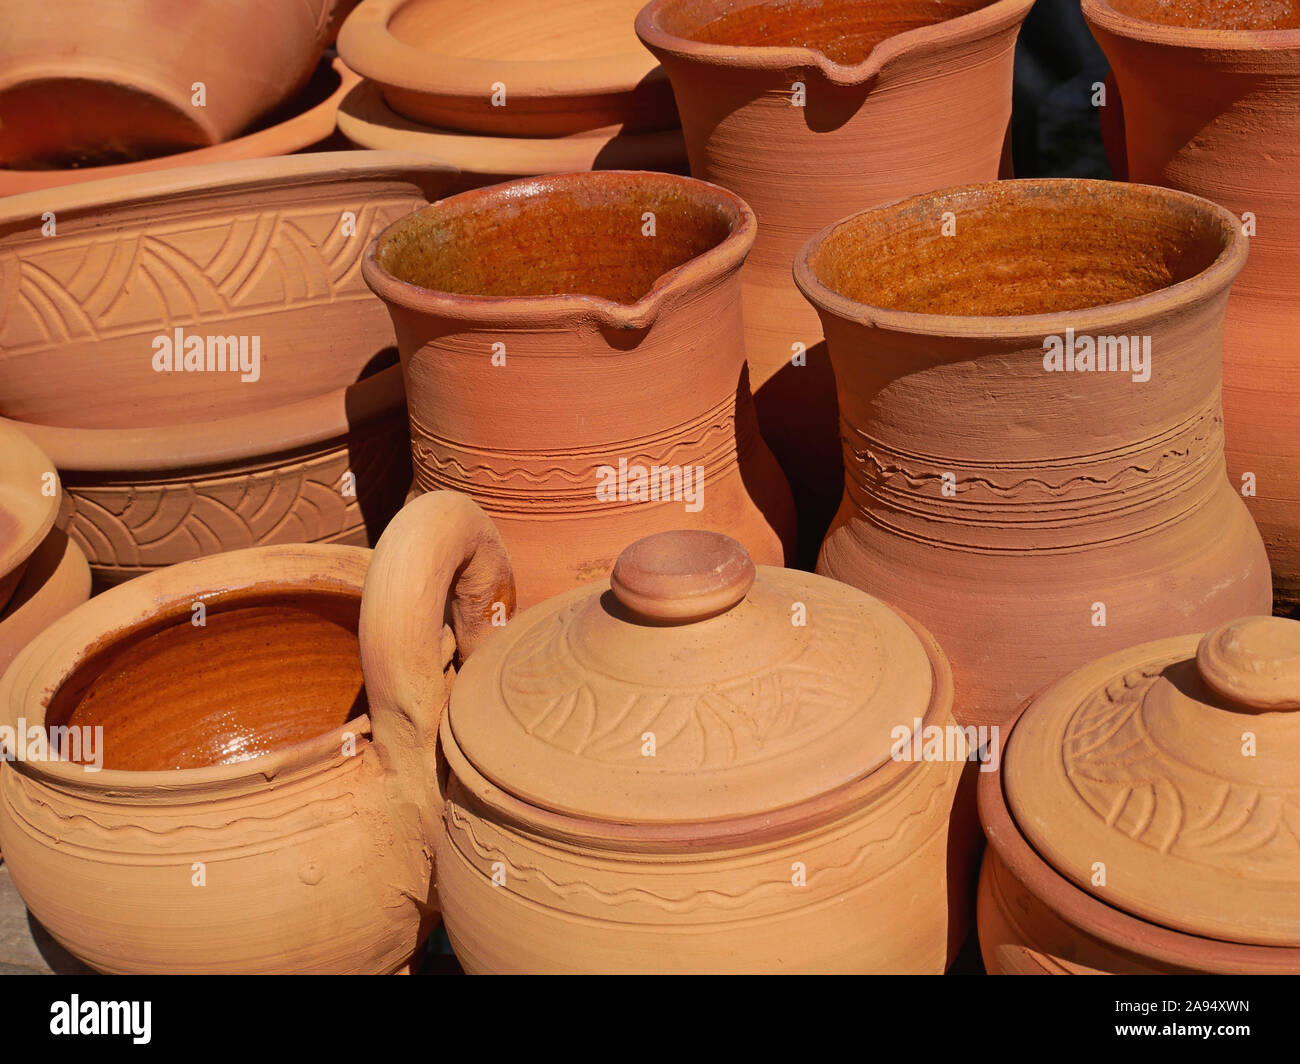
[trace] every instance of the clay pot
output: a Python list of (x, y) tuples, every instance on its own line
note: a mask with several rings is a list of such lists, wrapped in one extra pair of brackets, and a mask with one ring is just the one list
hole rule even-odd
[(503, 0), (493, 5), (450, 3), (445, 0), (367, 0), (348, 17), (339, 39), (339, 53), (354, 70), (381, 85), (385, 100), (398, 114), (416, 122), (447, 129), (513, 136), (557, 136), (617, 125), (629, 131), (673, 129), (678, 123), (669, 80), (635, 39), (632, 22), (642, 0), (553, 0), (545, 5), (526, 0)]
[(0, 557), (0, 675), (18, 653), (43, 628), (90, 596), (90, 575), (84, 556), (54, 524), (60, 508), (61, 490), (52, 460), (15, 427), (0, 424)]
[(1230, 213), (1194, 196), (1149, 187), (1083, 180), (1034, 180), (970, 186), (917, 197), (857, 215), (809, 240), (795, 266), (796, 282), (821, 314), (838, 383), (846, 470), (844, 500), (821, 550), (817, 572), (854, 584), (914, 615), (935, 633), (954, 664), (961, 721), (1002, 724), (1025, 699), (1085, 661), (1144, 640), (1271, 609), (1269, 571), (1259, 535), (1225, 473), (1220, 392), (1223, 313), (1230, 285), (1246, 258), (1248, 243)]
[(37, 14), (22, 0), (3, 0), (0, 17), (7, 30), (0, 47), (0, 159), (21, 169), (66, 158), (139, 158), (206, 146), (227, 140), (298, 91), (306, 83), (332, 33), (336, 5), (330, 0), (268, 5), (261, 0), (192, 3), (176, 8), (134, 3), (115, 4), (109, 13), (95, 0), (65, 0)]
[(1300, 763), (1300, 623), (1266, 616), (1228, 622), (1206, 635), (1169, 638), (1105, 657), (1050, 687), (1015, 722), (999, 771), (979, 780), (979, 807), (989, 840), (979, 899), (980, 941), (989, 972), (1114, 973), (1300, 973), (1300, 871), (1288, 819)]
[(694, 176), (730, 188), (752, 205), (760, 231), (744, 274), (746, 343), (762, 430), (795, 488), (807, 565), (838, 504), (842, 475), (836, 431), (835, 386), (819, 323), (791, 282), (791, 264), (804, 241), (824, 226), (855, 211), (931, 189), (998, 178), (1011, 116), (1012, 63), (1016, 36), (1033, 0), (896, 0), (888, 4), (832, 0), (772, 3), (761, 0), (652, 0), (636, 18), (637, 33), (662, 64), (673, 84)]
[[(481, 512), (461, 496), (421, 499), (421, 587), (433, 613), (420, 618), (427, 641), (415, 648), (403, 640), (406, 622), (390, 610), (394, 591), (409, 586), (411, 573), (393, 570), (392, 551), (313, 545), (280, 546), (227, 553), (164, 569), (102, 594), (41, 634), (0, 681), (0, 712), (15, 744), (20, 717), (30, 733), (65, 727), (61, 760), (35, 755), (29, 738), (23, 758), (0, 766), (0, 841), (15, 885), (35, 918), (75, 957), (99, 971), (119, 973), (381, 973), (405, 969), (437, 920), (431, 861), (435, 732), (452, 675), (452, 650), (472, 651), (494, 609), (511, 609), (509, 570), (499, 539)], [(455, 640), (439, 628), (449, 599)], [(419, 690), (394, 681), (415, 672)]]
[[(363, 285), (357, 262), (372, 236), (453, 180), (452, 168), (407, 154), (356, 152), (216, 164), (11, 197), (0, 204), (0, 277), (6, 294), (0, 317), (0, 413), (29, 432), (61, 470), (69, 499), (70, 530), (102, 581), (114, 582), (141, 571), (224, 549), (308, 539), (369, 545), (400, 503), (408, 477), (402, 393), (388, 316)], [(158, 370), (165, 355), (182, 353), (196, 336), (204, 352), (203, 371)], [(237, 346), (245, 359), (239, 370), (205, 368), (234, 361)]]
[(1174, 5), (1132, 0), (1086, 0), (1083, 10), (1113, 69), (1123, 100), (1127, 150), (1123, 161), (1131, 180), (1163, 185), (1203, 196), (1229, 209), (1251, 234), (1251, 255), (1229, 301), (1224, 352), (1224, 402), (1229, 476), (1260, 527), (1271, 561), (1279, 610), (1300, 606), (1300, 476), (1300, 367), (1296, 334), (1300, 326), (1300, 84), (1300, 14), (1284, 5), (1206, 3), (1196, 0)]
[(77, 158), (45, 161), (46, 167), (56, 160), (72, 168), (11, 169), (12, 164), (0, 158), (0, 197), (64, 185), (146, 173), (163, 169), (325, 150), (336, 136), (336, 120), (340, 101), (361, 80), (336, 57), (322, 60), (306, 87), (248, 132), (231, 140), (203, 148), (123, 162), (103, 164), (100, 158)]
[[(469, 973), (943, 972), (963, 932), (965, 871), (951, 861), (949, 815), (968, 749), (961, 731), (950, 731), (952, 759), (904, 759), (918, 730), (952, 728), (950, 676), (942, 650), (922, 628), (868, 595), (810, 574), (753, 564), (740, 544), (718, 533), (675, 531), (643, 538), (622, 553), (610, 579), (573, 590), (524, 613), (481, 645), (459, 676), (438, 739), (446, 770), (436, 860), (445, 927), (459, 961)], [(402, 614), (428, 618), (428, 606), (413, 592)], [(806, 609), (806, 624), (791, 623), (792, 603)]]
[(523, 606), (608, 574), (621, 547), (646, 532), (680, 527), (730, 530), (763, 563), (782, 564), (795, 544), (793, 510), (786, 481), (757, 432), (742, 347), (739, 269), (755, 235), (753, 214), (736, 195), (689, 178), (619, 171), (571, 174), (511, 183), (450, 197), (393, 224), (373, 243), (362, 265), (366, 281), (389, 307), (397, 334), (408, 399), (416, 491), (450, 488), (472, 495), (499, 526), (513, 561)]
[(450, 131), (416, 123), (391, 111), (377, 83), (363, 82), (347, 95), (338, 109), (338, 131), (357, 148), (422, 152), (452, 164), (461, 172), (454, 191), (464, 191), (523, 177), (597, 169), (646, 170), (685, 174), (688, 169), (685, 146), (680, 129), (628, 134), (621, 126), (610, 126), (561, 137), (508, 137)]

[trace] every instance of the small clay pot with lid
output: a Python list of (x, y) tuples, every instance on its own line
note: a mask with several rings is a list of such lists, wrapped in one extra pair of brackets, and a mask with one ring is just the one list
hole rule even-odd
[(1300, 622), (1263, 616), (1226, 623), (1205, 635), (1162, 640), (1103, 658), (1055, 684), (1027, 707), (1012, 729), (999, 771), (979, 781), (979, 807), (990, 843), (981, 880), (979, 919), (982, 951), (990, 972), (1185, 972), (1300, 973), (1300, 866), (1296, 843), (1300, 825)]
[(782, 564), (793, 555), (795, 532), (790, 488), (759, 432), (749, 387), (741, 319), (740, 270), (754, 238), (755, 216), (738, 196), (702, 181), (648, 172), (605, 171), (563, 174), (493, 186), (449, 197), (391, 224), (374, 240), (361, 265), (366, 284), (386, 303), (394, 324), (406, 388), (416, 491), (447, 489), (471, 494), (498, 525), (510, 551), (523, 607), (608, 574), (620, 550), (640, 535), (684, 526), (730, 532), (762, 563)]
[[(926, 631), (877, 600), (815, 575), (754, 564), (739, 542), (699, 530), (657, 533), (625, 549), (609, 577), (526, 611), (481, 646), (462, 672), (439, 734), (447, 769), (436, 865), (445, 923), (458, 959), (469, 972), (943, 972), (964, 932), (968, 840), (953, 840), (950, 812), (969, 749), (964, 732), (950, 732), (952, 689), (945, 656)], [(952, 758), (912, 759), (913, 737), (930, 728), (948, 736)]]

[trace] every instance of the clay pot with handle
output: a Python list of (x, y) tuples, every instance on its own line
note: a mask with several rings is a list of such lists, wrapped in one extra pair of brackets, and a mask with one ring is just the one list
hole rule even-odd
[(1252, 249), (1228, 303), (1224, 347), (1224, 404), (1228, 471), (1260, 528), (1272, 565), (1278, 610), (1289, 611), (1300, 605), (1300, 320), (1300, 17), (1293, 5), (1236, 3), (1196, 0), (1175, 4), (1149, 0), (1084, 0), (1083, 12), (1110, 62), (1123, 104), (1123, 157), (1112, 162), (1134, 181), (1166, 186), (1208, 198), (1233, 212)]
[(991, 974), (1300, 973), (1300, 866), (1296, 844), (1300, 794), (1300, 622), (1266, 616), (1237, 619), (1207, 633), (1147, 643), (1087, 665), (1048, 689), (1025, 709), (1010, 732), (998, 772), (983, 775), (978, 785), (980, 814), (988, 837), (979, 901), (979, 942)]
[(744, 357), (740, 270), (756, 232), (753, 214), (737, 195), (691, 178), (643, 172), (607, 171), (559, 175), (504, 184), (451, 196), (389, 225), (372, 244), (363, 261), (362, 275), (392, 315), (406, 388), (416, 492), (446, 488), (471, 494), (493, 518), (510, 550), (523, 606), (607, 575), (625, 544), (648, 532), (691, 526), (731, 533), (762, 563), (783, 564), (794, 553), (795, 521), (788, 483), (758, 432)]
[(835, 385), (819, 321), (791, 282), (792, 263), (804, 241), (828, 224), (857, 210), (949, 185), (996, 179), (1002, 171), (1011, 114), (1012, 66), (1016, 38), (1033, 0), (893, 0), (868, 3), (840, 0), (653, 0), (637, 16), (637, 33), (671, 78), (694, 176), (736, 191), (754, 208), (759, 232), (744, 273), (746, 344), (762, 431), (789, 476), (799, 509), (804, 560), (809, 564), (841, 497), (842, 475), (836, 427)]
[(445, 925), (459, 962), (471, 973), (943, 972), (966, 934), (977, 828), (954, 806), (979, 736), (953, 725), (951, 676), (943, 652), (922, 626), (853, 588), (808, 573), (754, 564), (740, 543), (716, 532), (678, 529), (645, 537), (623, 550), (611, 575), (525, 611), (482, 644), (460, 675), (438, 738), (447, 773), (436, 854)]
[[(299, 544), (248, 549), (181, 563), (104, 592), (41, 633), (0, 680), (0, 740), (9, 750), (0, 766), (0, 841), (12, 879), (34, 917), (73, 955), (99, 971), (117, 973), (384, 973), (408, 969), (437, 920), (431, 849), (439, 810), (434, 741), (458, 651), (464, 657), (513, 609), (513, 588), (505, 548), (484, 514), (466, 497), (438, 492), (422, 498), (398, 515), (378, 549)], [(419, 616), (396, 608), (417, 596)]]
[(1221, 397), (1223, 317), (1230, 287), (1246, 259), (1248, 243), (1230, 212), (1183, 192), (1103, 181), (1032, 180), (959, 187), (863, 212), (823, 231), (804, 247), (795, 280), (822, 316), (839, 389), (846, 477), (844, 501), (822, 546), (817, 572), (854, 584), (915, 616), (935, 633), (954, 664), (962, 722), (1005, 723), (1023, 701), (1080, 664), (1148, 638), (1177, 635), (1271, 608), (1270, 572), (1258, 531), (1225, 473)]

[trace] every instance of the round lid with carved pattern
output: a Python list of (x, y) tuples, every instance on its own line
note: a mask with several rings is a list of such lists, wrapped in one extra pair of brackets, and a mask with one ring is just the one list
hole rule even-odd
[(930, 636), (883, 603), (849, 586), (813, 574), (754, 565), (741, 544), (717, 532), (677, 531), (644, 538), (622, 552), (608, 581), (582, 587), (523, 612), (469, 657), (452, 690), (447, 724), (461, 755), (491, 783), (531, 806), (566, 815), (620, 824), (677, 824), (743, 817), (786, 809), (864, 778), (911, 742), (912, 729), (951, 712), (947, 665)]
[(1203, 636), (1168, 639), (1104, 658), (1060, 681), (1030, 705), (1015, 726), (1004, 754), (1004, 787), (1010, 810), (1025, 838), (1056, 871), (1107, 904), (1166, 928), (1240, 944), (1300, 946), (1300, 621), (1255, 616), (1226, 624)]

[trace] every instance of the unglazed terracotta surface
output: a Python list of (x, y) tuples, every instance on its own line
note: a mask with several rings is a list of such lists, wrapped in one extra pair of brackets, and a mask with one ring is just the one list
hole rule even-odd
[(54, 527), (29, 557), (19, 581), (0, 612), (0, 676), (26, 645), (52, 623), (88, 599), (91, 593), (91, 574), (84, 552), (60, 529)]
[(1131, 972), (1153, 971), (1252, 972), (1300, 971), (1300, 933), (1295, 904), (1300, 868), (1295, 861), (1296, 739), (1300, 701), (1300, 622), (1257, 616), (1223, 624), (1206, 635), (1163, 640), (1103, 658), (1050, 687), (1015, 722), (999, 774), (980, 782), (980, 813), (990, 840), (980, 894), (981, 943), (990, 971)]
[(30, 556), (52, 529), (59, 509), (60, 490), (53, 462), (17, 428), (0, 424), (0, 454), (4, 455), (0, 469), (0, 611), (4, 607), (19, 581)]
[[(185, 563), (104, 593), (41, 634), (0, 681), (0, 711), (9, 726), (102, 726), (100, 771), (65, 740), (63, 760), (27, 756), (0, 767), (0, 839), (13, 880), (34, 916), (73, 955), (100, 971), (120, 973), (389, 972), (405, 968), (435, 923), (430, 830), (436, 813), (434, 737), (453, 673), (453, 653), (469, 654), (499, 603), (506, 618), (513, 607), (508, 566), (500, 540), (483, 514), (465, 497), (437, 494), (422, 498), (393, 524), (398, 540), (375, 551), (315, 545), (258, 548)], [(423, 639), (408, 641), (400, 611), (416, 596)], [(205, 604), (204, 625), (194, 625), (194, 603)], [(441, 628), (447, 602), (453, 629)], [(206, 890), (193, 884), (201, 869)]]
[[(1202, 630), (1235, 616), (1270, 612), (1268, 559), (1244, 505), (1225, 476), (1220, 383), (1222, 320), (1228, 289), (1246, 257), (1247, 243), (1229, 212), (1184, 193), (1105, 182), (1043, 180), (973, 186), (917, 197), (855, 216), (809, 240), (796, 266), (796, 281), (821, 314), (838, 382), (846, 473), (845, 499), (820, 552), (818, 572), (854, 584), (917, 617), (934, 632), (953, 662), (962, 722), (1005, 723), (1025, 698), (1086, 661), (1152, 637)], [(1150, 337), (1149, 380), (1121, 369), (1048, 371), (1048, 337), (1064, 338)]]
[[(469, 972), (942, 972), (962, 935), (966, 875), (949, 819), (968, 748), (958, 734), (952, 759), (906, 761), (895, 756), (899, 729), (908, 744), (918, 728), (951, 723), (952, 688), (943, 654), (928, 633), (876, 600), (818, 576), (753, 564), (739, 543), (714, 533), (684, 530), (647, 536), (621, 555), (612, 579), (574, 590), (522, 614), (475, 652), (461, 673), (439, 736), (448, 771), (436, 863), (445, 924), (458, 959)], [(806, 608), (806, 625), (791, 624), (792, 602)]]
[(654, 0), (637, 15), (636, 31), (671, 77), (694, 175), (734, 190), (755, 209), (760, 233), (744, 273), (746, 343), (762, 430), (789, 476), (798, 502), (806, 565), (840, 501), (842, 472), (836, 435), (835, 384), (818, 320), (791, 282), (791, 266), (803, 241), (824, 226), (861, 209), (932, 189), (999, 177), (1011, 113), (1012, 62), (1016, 36), (1033, 0), (902, 0), (865, 4), (841, 0), (777, 3), (761, 0)]
[[(85, 550), (100, 581), (114, 582), (148, 569), (223, 549), (306, 540), (371, 544), (401, 500), (410, 474), (402, 448), (403, 396), (389, 319), (362, 281), (358, 261), (372, 236), (454, 180), (452, 168), (411, 154), (354, 152), (219, 164), (10, 197), (0, 207), (0, 396), (0, 415), (24, 428), (51, 455), (65, 482), (70, 533)], [(159, 371), (160, 342), (179, 354), (197, 337), (202, 368)], [(230, 369), (238, 344), (250, 355), (257, 340), (256, 372)], [(45, 211), (54, 211), (55, 236), (42, 236)]]
[(590, 169), (648, 170), (684, 174), (689, 170), (685, 145), (680, 129), (635, 133), (625, 132), (623, 127), (615, 125), (558, 137), (512, 137), (456, 132), (416, 123), (391, 111), (376, 83), (363, 82), (347, 95), (338, 111), (338, 131), (357, 148), (425, 152), (456, 167), (461, 172), (454, 189), (461, 191), (525, 177)]
[(23, 170), (84, 158), (121, 161), (203, 147), (227, 140), (299, 90), (307, 81), (336, 25), (337, 9), (349, 6), (325, 0), (270, 5), (257, 0), (229, 0), (222, 4), (115, 4), (107, 8), (93, 0), (63, 0), (37, 12), (20, 0), (6, 0), (0, 8), (0, 23), (7, 27), (0, 46), (0, 160)]
[(1224, 352), (1224, 403), (1230, 480), (1243, 495), (1268, 548), (1280, 611), (1300, 606), (1300, 345), (1300, 148), (1300, 14), (1290, 5), (1239, 2), (1226, 4), (1198, 0), (1169, 4), (1085, 0), (1083, 10), (1114, 71), (1122, 99), (1127, 149), (1122, 163), (1133, 180), (1189, 191), (1223, 205), (1252, 230), (1250, 259), (1234, 287), (1228, 308)]
[(632, 24), (642, 0), (552, 0), (544, 5), (527, 0), (504, 0), (492, 5), (462, 3), (457, 0), (367, 0), (348, 19), (339, 40), (340, 55), (363, 76), (381, 85), (384, 97), (396, 112), (416, 122), (456, 130), (512, 136), (558, 136), (615, 125), (634, 131), (671, 129), (678, 121), (668, 78), (637, 41)]
[(365, 278), (392, 313), (405, 376), (416, 490), (451, 489), (470, 493), (496, 521), (511, 553), (523, 606), (608, 574), (621, 547), (649, 531), (691, 527), (730, 531), (762, 563), (782, 564), (794, 551), (794, 517), (788, 486), (757, 430), (742, 347), (739, 269), (754, 237), (753, 215), (737, 196), (692, 179), (645, 173), (597, 172), (518, 182), (451, 197), (393, 224), (375, 241), (364, 262)]
[(324, 150), (327, 142), (334, 138), (340, 101), (361, 80), (336, 57), (322, 61), (312, 79), (302, 91), (271, 114), (252, 131), (212, 146), (133, 161), (95, 165), (99, 160), (73, 159), (71, 168), (28, 170), (11, 169), (0, 159), (0, 197), (64, 185), (145, 173), (157, 170)]

